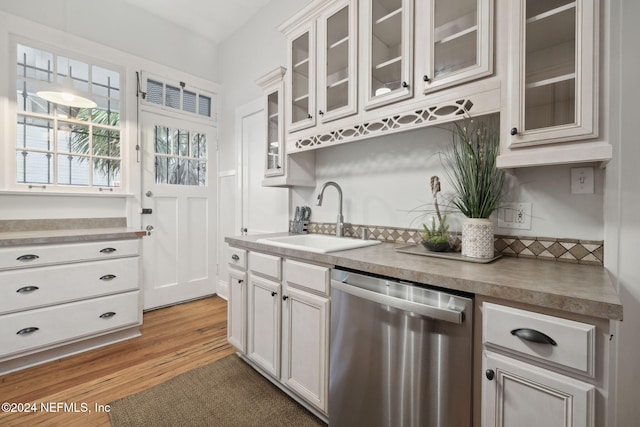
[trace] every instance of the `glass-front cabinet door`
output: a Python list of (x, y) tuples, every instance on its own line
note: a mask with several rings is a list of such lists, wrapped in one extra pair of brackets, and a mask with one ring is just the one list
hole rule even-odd
[(357, 113), (357, 11), (356, 2), (352, 0), (347, 0), (339, 2), (329, 10), (328, 9), (318, 21), (318, 67), (318, 113), (321, 122), (326, 122), (352, 114)]
[(282, 175), (284, 172), (282, 166), (282, 150), (284, 144), (282, 132), (282, 106), (281, 91), (276, 89), (266, 94), (266, 104), (267, 134), (266, 161), (265, 176), (269, 176)]
[(421, 55), (423, 74), (417, 78), (422, 80), (424, 93), (430, 92), (491, 74), (493, 61), (493, 0), (431, 0), (417, 2), (416, 9), (417, 57)]
[(315, 22), (310, 22), (289, 37), (288, 58), (289, 70), (287, 74), (287, 86), (292, 91), (287, 107), (288, 131), (292, 132), (312, 126), (316, 124), (315, 108), (316, 102), (315, 96), (316, 74), (316, 54), (315, 31)]
[(279, 176), (283, 176), (286, 172), (285, 167), (286, 163), (284, 143), (284, 84), (283, 80), (286, 70), (284, 67), (278, 67), (256, 80), (256, 83), (264, 89), (264, 112), (266, 143), (265, 148), (265, 165), (264, 174), (265, 178)]
[(365, 76), (365, 84), (366, 92), (364, 98), (365, 108), (369, 109), (411, 97), (413, 93), (412, 87), (413, 63), (412, 59), (413, 41), (413, 0), (366, 0), (362, 2), (363, 11), (365, 62), (366, 71)]
[(510, 91), (513, 112), (518, 112), (511, 119), (509, 132), (512, 146), (544, 143), (593, 137), (597, 135), (597, 122), (598, 40), (597, 0), (521, 0), (512, 2), (510, 61), (511, 82)]

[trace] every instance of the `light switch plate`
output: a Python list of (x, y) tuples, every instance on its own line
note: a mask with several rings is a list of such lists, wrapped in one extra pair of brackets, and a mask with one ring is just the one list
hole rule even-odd
[(580, 168), (571, 168), (571, 194), (594, 194), (594, 167), (582, 167)]
[(531, 229), (531, 220), (532, 204), (527, 202), (501, 202), (498, 211), (498, 228), (507, 228), (529, 230)]

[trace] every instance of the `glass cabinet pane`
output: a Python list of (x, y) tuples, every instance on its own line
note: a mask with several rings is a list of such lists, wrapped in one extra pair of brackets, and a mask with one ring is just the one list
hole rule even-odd
[(524, 120), (525, 130), (537, 129), (576, 123), (576, 2), (567, 0), (527, 0), (526, 4), (525, 49), (525, 85)]
[(437, 79), (454, 72), (477, 64), (478, 22), (478, 0), (457, 0), (453, 2), (449, 0), (435, 0), (433, 8), (434, 17), (433, 52), (433, 78)]
[(279, 127), (279, 102), (278, 91), (270, 93), (267, 97), (267, 170), (279, 169), (280, 165), (280, 144), (281, 146)]
[(374, 97), (401, 88), (403, 67), (403, 13), (402, 0), (372, 0), (371, 27), (371, 79), (370, 96)]
[(348, 97), (350, 85), (354, 83), (349, 81), (350, 70), (349, 57), (349, 7), (347, 6), (331, 16), (327, 19), (326, 50), (326, 73), (325, 77), (326, 87), (326, 110), (329, 112), (347, 106), (349, 101)]
[(291, 99), (292, 107), (292, 123), (296, 123), (308, 119), (311, 111), (309, 90), (310, 88), (309, 76), (310, 68), (310, 46), (309, 33), (307, 32), (294, 40), (292, 44), (292, 62), (291, 66), (292, 74), (292, 95)]

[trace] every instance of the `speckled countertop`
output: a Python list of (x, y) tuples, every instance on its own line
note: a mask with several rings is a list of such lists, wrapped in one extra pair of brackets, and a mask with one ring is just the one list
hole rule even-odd
[[(347, 268), (434, 286), (513, 301), (606, 319), (622, 320), (622, 305), (612, 283), (609, 272), (603, 267), (558, 262), (505, 257), (488, 264), (479, 264), (400, 253), (394, 249), (407, 245), (387, 243), (362, 248), (323, 254), (277, 247), (255, 242), (266, 235), (228, 237), (224, 240), (232, 246), (255, 250), (327, 265)], [(270, 236), (282, 236), (288, 233), (277, 233)]]
[(97, 241), (108, 240), (118, 240), (139, 238), (145, 235), (145, 231), (136, 230), (125, 227), (112, 227), (108, 228), (75, 229), (55, 230), (20, 231), (12, 232), (0, 232), (0, 247), (21, 246), (63, 243), (73, 243)]
[(139, 238), (145, 235), (145, 231), (135, 230), (126, 226), (126, 218), (120, 217), (110, 218), (81, 218), (47, 219), (5, 220), (0, 220), (0, 247), (22, 246), (46, 244), (69, 243), (87, 242), (105, 240), (118, 240)]

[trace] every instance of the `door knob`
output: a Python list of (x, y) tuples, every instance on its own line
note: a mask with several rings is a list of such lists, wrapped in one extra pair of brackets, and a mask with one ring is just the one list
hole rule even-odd
[(149, 190), (149, 192), (148, 190), (145, 194), (146, 197), (151, 197), (153, 196), (153, 192)]
[(491, 381), (492, 380), (493, 380), (495, 376), (495, 372), (491, 369), (487, 369), (485, 372), (486, 378)]
[(155, 228), (151, 225), (146, 226), (147, 236), (151, 235), (151, 234), (154, 229)]

